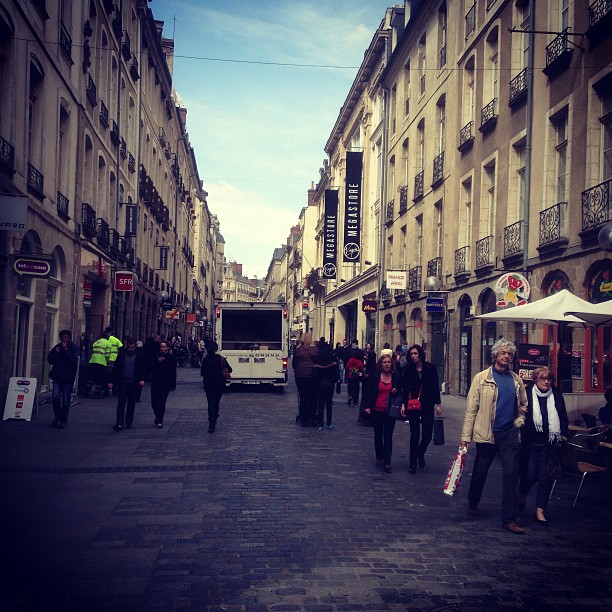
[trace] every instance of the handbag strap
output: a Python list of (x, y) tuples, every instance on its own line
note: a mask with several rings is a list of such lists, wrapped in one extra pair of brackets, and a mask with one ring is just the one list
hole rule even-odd
[(420, 396), (422, 391), (422, 384), (418, 394), (417, 398), (413, 398), (411, 397), (411, 393), (409, 390), (409, 400), (411, 399), (415, 399), (420, 400)]

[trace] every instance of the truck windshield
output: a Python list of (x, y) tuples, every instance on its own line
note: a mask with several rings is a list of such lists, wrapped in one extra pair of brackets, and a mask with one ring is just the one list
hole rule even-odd
[(272, 350), (282, 350), (282, 311), (267, 311), (245, 310), (238, 311), (224, 310), (222, 314), (222, 350), (244, 350), (266, 348)]

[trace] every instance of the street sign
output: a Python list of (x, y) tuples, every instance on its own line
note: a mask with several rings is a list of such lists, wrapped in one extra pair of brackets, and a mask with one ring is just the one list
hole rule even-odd
[(175, 308), (166, 311), (166, 319), (170, 319), (173, 320), (175, 319), (179, 319), (179, 310)]
[(165, 299), (160, 301), (160, 307), (164, 310), (168, 310), (172, 308), (173, 307), (173, 303), (172, 299), (168, 297), (168, 298)]
[(51, 262), (48, 260), (31, 257), (16, 257), (13, 266), (16, 273), (20, 275), (33, 276), (44, 278), (49, 276), (51, 269)]
[(445, 299), (437, 297), (426, 297), (426, 312), (437, 313), (444, 313)]
[(36, 393), (37, 382), (37, 378), (13, 377), (10, 380), (5, 405), (3, 420), (14, 419), (30, 421)]
[(115, 274), (115, 283), (114, 285), (115, 291), (126, 291), (131, 292), (134, 288), (134, 284), (133, 273), (129, 271), (117, 271)]
[(196, 314), (194, 313), (187, 313), (186, 316), (186, 323), (189, 324), (195, 324), (196, 320)]

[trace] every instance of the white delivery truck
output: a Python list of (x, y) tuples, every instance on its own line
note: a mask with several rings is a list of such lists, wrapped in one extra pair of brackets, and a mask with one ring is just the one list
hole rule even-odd
[(277, 303), (223, 302), (216, 307), (216, 340), (222, 354), (233, 369), (228, 385), (257, 385), (266, 384), (281, 388), (287, 386), (288, 374), (288, 317), (287, 308)]

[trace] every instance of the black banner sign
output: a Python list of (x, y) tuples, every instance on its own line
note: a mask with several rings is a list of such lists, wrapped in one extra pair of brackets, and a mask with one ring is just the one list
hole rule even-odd
[(137, 236), (138, 205), (126, 205), (126, 219), (125, 232), (124, 236), (135, 237)]
[(160, 264), (159, 269), (162, 270), (166, 270), (168, 267), (168, 258), (169, 246), (161, 246), (160, 249)]
[(325, 190), (325, 205), (323, 255), (323, 268), (322, 277), (325, 279), (337, 279), (337, 237), (338, 233), (337, 229), (338, 217), (338, 190)]
[(362, 152), (347, 152), (346, 167), (345, 199), (344, 218), (343, 262), (358, 262), (360, 258), (360, 245), (362, 181)]
[(544, 345), (526, 344), (519, 344), (517, 350), (516, 364), (518, 367), (518, 375), (525, 381), (531, 380), (531, 373), (538, 367), (549, 365), (549, 346)]

